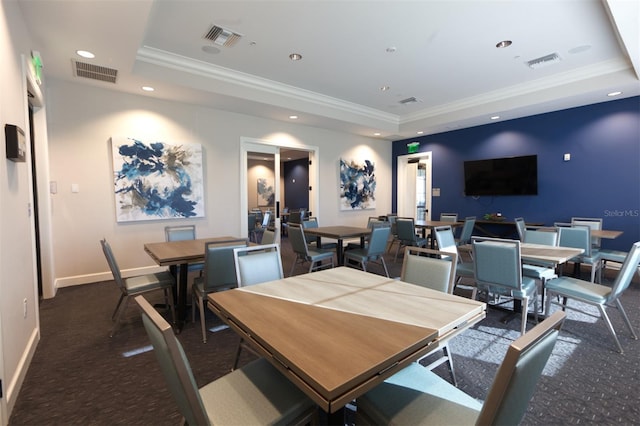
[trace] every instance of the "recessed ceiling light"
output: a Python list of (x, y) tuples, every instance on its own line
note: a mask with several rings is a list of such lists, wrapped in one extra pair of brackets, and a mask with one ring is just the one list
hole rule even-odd
[(302, 59), (302, 55), (297, 53), (293, 53), (289, 55), (289, 58), (293, 61), (298, 61)]
[(376, 132), (375, 131), (374, 136), (379, 136), (382, 134), (378, 132)]
[(623, 93), (620, 91), (613, 91), (615, 92), (611, 92), (607, 94), (607, 96), (612, 97), (617, 96)]
[(95, 58), (95, 54), (91, 53), (93, 52), (82, 50), (77, 50), (76, 53), (77, 54), (82, 57), (90, 59)]
[(153, 87), (149, 86), (142, 86), (142, 89), (143, 91), (152, 92), (155, 90)]
[(289, 118), (290, 119), (294, 120), (299, 118), (298, 117), (297, 115), (290, 115)]
[(500, 116), (498, 115), (494, 115), (496, 116), (491, 116), (490, 119), (492, 120), (496, 120), (500, 119)]
[(418, 136), (419, 135), (421, 135), (425, 132), (421, 131), (417, 131)]
[(512, 41), (510, 40), (503, 40), (496, 44), (496, 48), (504, 48), (509, 47), (512, 43)]

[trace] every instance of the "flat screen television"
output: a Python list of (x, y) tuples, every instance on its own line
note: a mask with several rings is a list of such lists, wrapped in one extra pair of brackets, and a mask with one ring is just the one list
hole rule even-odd
[(538, 191), (537, 166), (537, 155), (532, 155), (469, 161), (464, 161), (464, 191), (466, 196), (513, 195), (537, 195)]

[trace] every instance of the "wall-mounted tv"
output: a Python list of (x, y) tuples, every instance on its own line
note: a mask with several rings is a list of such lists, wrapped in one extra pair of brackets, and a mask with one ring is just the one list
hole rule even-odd
[(464, 161), (464, 191), (466, 196), (509, 195), (537, 195), (538, 191), (537, 178), (537, 155), (532, 155), (469, 161)]

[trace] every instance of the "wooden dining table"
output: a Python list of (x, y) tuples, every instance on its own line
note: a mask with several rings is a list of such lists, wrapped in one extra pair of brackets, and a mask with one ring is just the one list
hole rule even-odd
[(432, 350), (484, 318), (487, 304), (347, 267), (338, 267), (260, 284), (208, 295), (208, 307), (243, 338), (261, 356), (265, 358), (328, 413), (335, 413), (345, 405)]
[(186, 314), (187, 300), (188, 264), (204, 262), (205, 258), (205, 243), (214, 242), (222, 244), (232, 244), (248, 240), (245, 238), (227, 236), (177, 241), (168, 241), (149, 243), (144, 244), (144, 251), (160, 266), (179, 266), (178, 270), (179, 274), (177, 278), (177, 301), (176, 305), (177, 315), (177, 331), (181, 330)]
[(343, 254), (344, 246), (344, 239), (349, 238), (360, 238), (360, 246), (364, 248), (365, 242), (365, 237), (371, 233), (371, 229), (351, 226), (322, 226), (314, 228), (304, 228), (304, 233), (307, 235), (312, 235), (316, 236), (317, 243), (317, 247), (321, 248), (321, 238), (323, 237), (335, 239), (337, 240), (337, 245), (336, 252), (338, 265), (340, 266), (344, 264)]

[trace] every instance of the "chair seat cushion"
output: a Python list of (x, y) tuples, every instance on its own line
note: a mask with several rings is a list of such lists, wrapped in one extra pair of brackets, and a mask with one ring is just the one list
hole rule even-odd
[(520, 299), (527, 297), (533, 294), (537, 289), (534, 278), (522, 276), (522, 290), (515, 290), (517, 289), (493, 285), (489, 286), (480, 284), (478, 287), (484, 289), (490, 286), (490, 292), (508, 296)]
[(126, 278), (124, 280), (125, 286), (129, 294), (144, 292), (151, 289), (166, 287), (171, 287), (175, 282), (174, 276), (168, 272), (160, 272), (156, 273), (148, 274)]
[(619, 263), (623, 263), (628, 253), (623, 251), (607, 249), (600, 249), (599, 252), (601, 259), (608, 261), (611, 261)]
[(587, 301), (592, 303), (601, 304), (606, 302), (611, 292), (611, 288), (606, 286), (570, 277), (564, 277), (564, 276), (552, 280), (546, 283), (546, 287), (548, 291), (556, 291), (566, 296)]
[(223, 425), (228, 424), (247, 425), (270, 424), (291, 424), (305, 412), (311, 412), (315, 404), (309, 399), (294, 385), (280, 373), (263, 357), (223, 376), (200, 389), (200, 395), (212, 425)]
[(540, 280), (549, 280), (558, 277), (554, 269), (535, 265), (523, 264), (522, 268), (522, 272), (524, 276), (529, 277)]
[(412, 425), (419, 424), (431, 424), (436, 425), (453, 424), (474, 424), (483, 404), (468, 395), (419, 364), (413, 363), (387, 380), (357, 400), (358, 412), (362, 411), (374, 424)]
[(323, 249), (308, 249), (308, 257), (310, 261), (314, 262), (316, 261), (328, 259), (333, 257), (333, 252), (331, 251), (326, 251)]
[(456, 275), (466, 277), (474, 277), (474, 267), (473, 263), (469, 262), (461, 262), (463, 263), (458, 263), (456, 266)]

